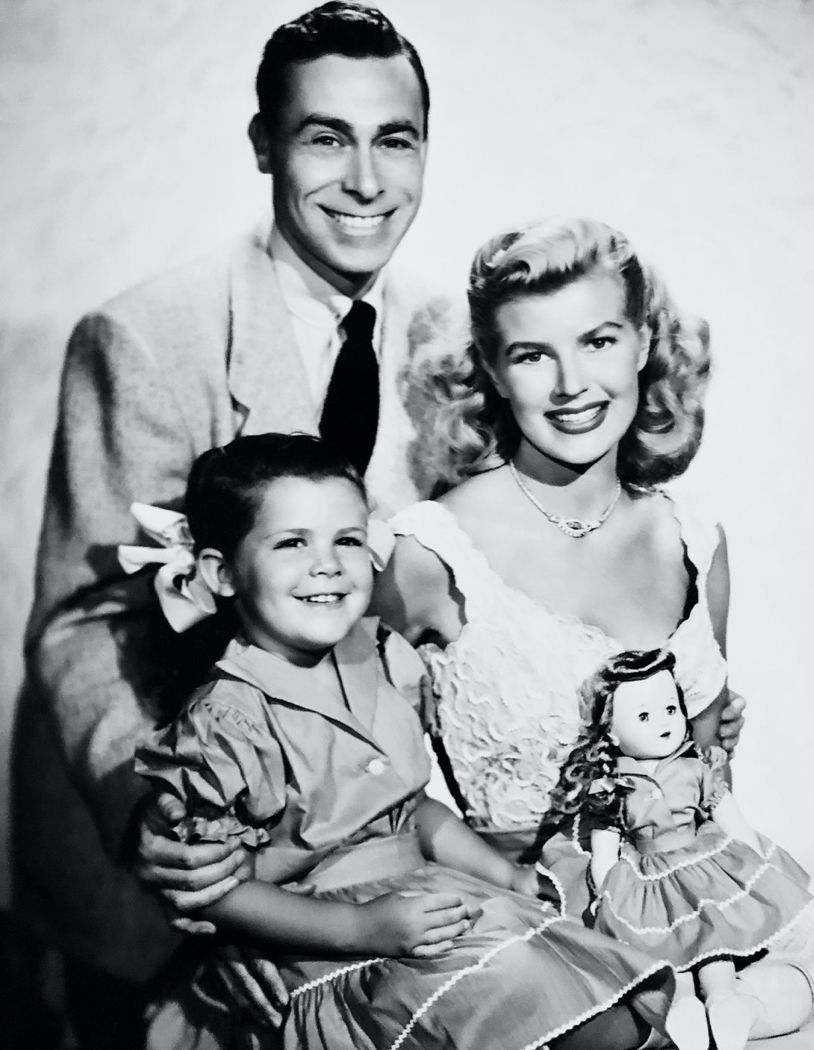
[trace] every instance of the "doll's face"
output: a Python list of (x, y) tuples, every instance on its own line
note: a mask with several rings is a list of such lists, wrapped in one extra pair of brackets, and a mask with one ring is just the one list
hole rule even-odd
[(681, 708), (674, 679), (670, 671), (664, 670), (644, 679), (620, 684), (614, 693), (611, 737), (625, 756), (643, 759), (665, 758), (678, 748), (686, 735), (687, 723)]

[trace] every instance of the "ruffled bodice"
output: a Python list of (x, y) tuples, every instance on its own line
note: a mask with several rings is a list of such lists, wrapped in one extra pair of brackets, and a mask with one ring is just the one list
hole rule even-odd
[[(474, 826), (512, 830), (539, 825), (549, 809), (549, 794), (557, 782), (561, 765), (579, 731), (578, 691), (581, 684), (608, 656), (627, 648), (601, 630), (570, 615), (564, 615), (504, 583), (444, 505), (424, 501), (406, 509), (390, 521), (397, 535), (412, 535), (425, 547), (435, 552), (450, 570), (464, 599), (465, 624), (458, 639), (443, 650), (429, 650), (427, 658), (439, 702), (439, 720), (445, 748)], [(700, 713), (719, 693), (726, 681), (726, 665), (713, 634), (706, 593), (707, 576), (719, 539), (716, 524), (665, 493), (671, 501), (689, 561), (696, 571), (697, 601), (666, 643), (676, 656), (676, 678), (683, 689), (690, 717)]]

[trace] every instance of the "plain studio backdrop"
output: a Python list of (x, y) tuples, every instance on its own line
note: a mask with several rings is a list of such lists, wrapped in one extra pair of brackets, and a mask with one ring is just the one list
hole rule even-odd
[[(661, 267), (681, 304), (710, 319), (716, 363), (703, 450), (683, 483), (710, 501), (727, 529), (733, 583), (730, 634), (731, 683), (749, 699), (748, 720), (734, 766), (737, 794), (750, 819), (814, 869), (812, 786), (814, 611), (814, 553), (810, 463), (814, 431), (814, 2), (785, 0), (382, 0), (381, 7), (417, 46), (425, 62), (433, 94), (426, 196), (421, 214), (399, 252), (401, 263), (452, 290), (463, 290), (469, 258), (482, 239), (507, 225), (557, 211), (595, 216), (620, 227)], [(289, 0), (147, 0), (125, 5), (98, 0), (0, 0), (0, 527), (0, 754), (4, 770), (21, 670), (20, 643), (27, 609), (60, 364), (68, 332), (81, 313), (155, 270), (184, 261), (250, 225), (268, 204), (268, 182), (256, 173), (245, 129), (253, 110), (253, 77), (264, 41), (277, 24), (301, 13), (307, 5)], [(8, 783), (0, 786), (0, 856), (6, 856)], [(8, 898), (8, 872), (0, 875), (0, 904)]]

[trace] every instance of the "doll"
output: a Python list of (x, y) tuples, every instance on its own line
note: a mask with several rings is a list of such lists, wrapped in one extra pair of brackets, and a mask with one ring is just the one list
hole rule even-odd
[(742, 1050), (761, 1008), (756, 999), (738, 992), (734, 966), (759, 954), (812, 906), (807, 874), (790, 856), (752, 829), (741, 813), (725, 781), (725, 752), (717, 747), (699, 748), (691, 740), (683, 697), (673, 675), (674, 656), (669, 651), (627, 652), (612, 656), (582, 687), (586, 726), (563, 767), (554, 800), (556, 811), (590, 826), (589, 880), (592, 884), (594, 929), (668, 960), (679, 973), (679, 994), (668, 1018), (668, 1030), (680, 1050), (707, 1050), (711, 1031), (717, 1050)]

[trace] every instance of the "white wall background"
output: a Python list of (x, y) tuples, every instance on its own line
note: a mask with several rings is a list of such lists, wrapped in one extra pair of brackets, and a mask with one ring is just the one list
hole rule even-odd
[[(814, 555), (810, 466), (814, 437), (814, 2), (790, 0), (381, 0), (381, 6), (422, 51), (434, 94), (426, 203), (400, 255), (446, 285), (463, 287), (468, 260), (480, 240), (504, 225), (550, 212), (590, 213), (621, 227), (662, 267), (682, 302), (711, 320), (717, 364), (705, 444), (687, 484), (709, 493), (728, 530), (733, 581), (730, 652), (733, 684), (750, 698), (749, 719), (735, 767), (738, 795), (754, 821), (814, 869), (811, 762), (814, 710), (810, 657), (814, 648)], [(252, 111), (252, 79), (262, 45), (275, 24), (301, 13), (308, 0), (147, 0), (125, 5), (103, 0), (0, 0), (0, 706), (0, 762), (6, 767), (20, 655), (60, 360), (68, 331), (81, 312), (156, 269), (184, 260), (249, 224), (268, 199), (267, 184), (255, 172), (244, 130)], [(0, 779), (0, 857), (6, 853), (8, 784)], [(8, 895), (8, 875), (0, 874), (0, 904)]]

